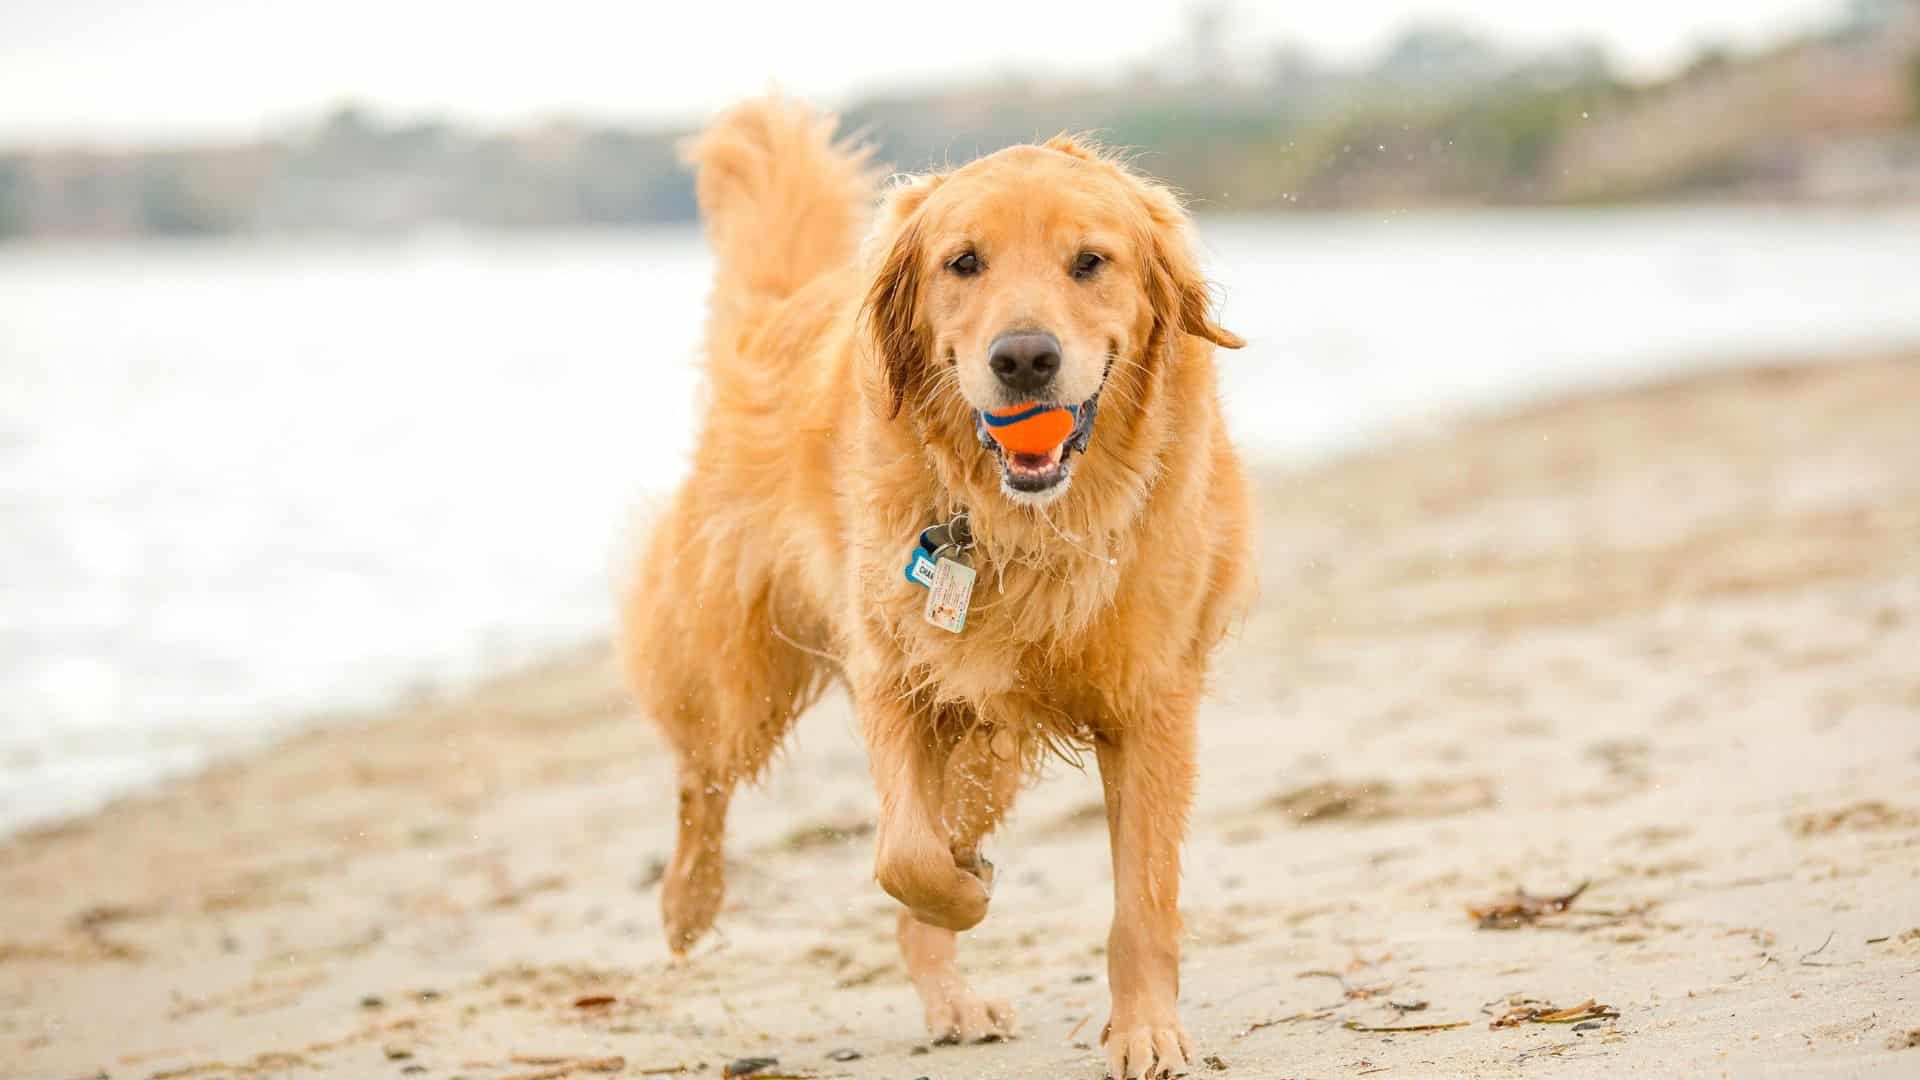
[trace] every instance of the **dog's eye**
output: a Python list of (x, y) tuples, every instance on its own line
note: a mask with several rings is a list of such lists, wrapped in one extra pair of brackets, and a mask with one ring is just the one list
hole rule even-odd
[(981, 271), (981, 262), (974, 252), (966, 252), (951, 260), (947, 265), (947, 269), (958, 276), (973, 276)]
[(1102, 256), (1093, 252), (1082, 252), (1077, 256), (1073, 265), (1072, 274), (1077, 279), (1085, 280), (1093, 276), (1106, 261)]

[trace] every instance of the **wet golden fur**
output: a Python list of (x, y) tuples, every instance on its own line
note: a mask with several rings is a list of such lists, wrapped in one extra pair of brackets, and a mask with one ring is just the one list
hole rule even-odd
[[(937, 1036), (968, 1039), (1012, 1032), (1011, 1010), (976, 998), (954, 964), (954, 935), (985, 916), (992, 871), (978, 849), (1048, 748), (1092, 747), (1102, 769), (1115, 862), (1115, 919), (1108, 947), (1113, 1004), (1106, 1049), (1116, 1076), (1147, 1075), (1193, 1058), (1176, 1013), (1179, 855), (1193, 784), (1194, 717), (1210, 654), (1241, 605), (1250, 573), (1247, 490), (1218, 409), (1213, 348), (1240, 342), (1214, 322), (1177, 199), (1085, 142), (1067, 137), (1003, 151), (952, 172), (895, 182), (869, 225), (874, 187), (863, 154), (831, 141), (832, 120), (776, 98), (743, 104), (722, 117), (688, 148), (718, 265), (705, 347), (711, 391), (691, 473), (651, 537), (624, 602), (622, 651), (636, 696), (679, 752), (680, 841), (662, 889), (668, 942), (682, 953), (709, 927), (723, 897), (723, 822), (734, 786), (760, 774), (798, 713), (842, 677), (858, 711), (880, 800), (875, 877), (904, 905), (898, 930), (908, 969)], [(964, 386), (988, 339), (1012, 322), (1056, 332), (1084, 381), (1088, 356), (1109, 355), (1097, 427), (1065, 494), (1045, 506), (1019, 505), (1001, 492), (998, 462), (978, 445)], [(921, 528), (970, 512), (979, 580), (964, 634), (952, 635), (922, 621), (925, 593), (901, 574)], [(971, 284), (941, 276), (955, 242), (981, 243), (993, 268)], [(1096, 240), (1107, 260), (1097, 281), (1076, 281), (1059, 261)]]

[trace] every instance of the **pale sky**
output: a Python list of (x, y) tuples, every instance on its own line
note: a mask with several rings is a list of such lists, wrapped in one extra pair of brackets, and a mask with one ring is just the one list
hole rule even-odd
[[(566, 113), (623, 122), (687, 121), (772, 84), (831, 105), (866, 91), (962, 81), (1015, 71), (1040, 76), (1108, 75), (1147, 58), (1180, 38), (1189, 4), (1018, 0), (898, 0), (880, 4), (817, 0), (782, 3), (545, 0), (536, 4), (452, 0), (0, 0), (0, 143), (57, 140), (100, 142), (248, 135), (313, 116), (346, 98), (404, 117), (432, 112), (480, 125), (503, 126)], [(1755, 47), (1831, 17), (1839, 0), (1282, 0), (1241, 0), (1233, 6), (1236, 41), (1252, 47), (1287, 38), (1340, 61), (1365, 58), (1408, 21), (1435, 16), (1465, 21), (1514, 46), (1537, 45), (1578, 34), (1597, 38), (1632, 70), (1647, 74), (1671, 68), (1704, 39)]]

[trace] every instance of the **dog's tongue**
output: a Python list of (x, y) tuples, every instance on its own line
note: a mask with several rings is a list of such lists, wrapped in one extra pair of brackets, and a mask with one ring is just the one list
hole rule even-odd
[(983, 418), (987, 434), (1007, 452), (1037, 468), (1058, 460), (1062, 448), (1073, 433), (1077, 419), (1073, 410), (1063, 406), (1047, 406), (1030, 402), (1005, 408), (985, 411)]
[(1064, 442), (1043, 453), (1030, 453), (1009, 451), (1010, 464), (1018, 471), (1033, 473), (1043, 472), (1059, 464), (1064, 452)]

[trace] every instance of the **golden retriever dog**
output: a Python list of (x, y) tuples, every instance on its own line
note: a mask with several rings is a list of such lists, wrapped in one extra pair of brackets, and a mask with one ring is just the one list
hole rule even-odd
[[(1215, 322), (1178, 199), (1086, 141), (1069, 137), (999, 151), (953, 171), (896, 180), (878, 201), (864, 153), (833, 141), (834, 120), (777, 97), (734, 107), (687, 147), (717, 264), (705, 341), (710, 395), (690, 474), (651, 535), (624, 600), (621, 654), (638, 702), (663, 729), (678, 755), (678, 837), (661, 896), (667, 942), (681, 956), (710, 928), (724, 896), (723, 832), (735, 786), (759, 777), (796, 717), (838, 677), (856, 708), (879, 800), (874, 877), (902, 905), (897, 932), (905, 966), (937, 1040), (989, 1040), (1014, 1034), (1012, 1010), (978, 997), (956, 965), (956, 937), (986, 916), (994, 874), (980, 847), (1049, 752), (1097, 757), (1110, 829), (1114, 906), (1108, 945), (1110, 1017), (1102, 1038), (1114, 1077), (1166, 1076), (1196, 1059), (1178, 1014), (1181, 850), (1195, 784), (1195, 719), (1211, 652), (1243, 605), (1250, 575), (1249, 497), (1218, 406), (1213, 348), (1243, 343)], [(1054, 445), (1014, 452), (988, 437), (987, 419), (1012, 407), (1071, 407), (1072, 432)], [(905, 571), (922, 557), (933, 591)]]

